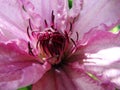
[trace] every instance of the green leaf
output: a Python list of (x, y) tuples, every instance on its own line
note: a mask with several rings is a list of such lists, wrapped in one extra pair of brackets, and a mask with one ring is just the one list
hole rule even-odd
[(111, 32), (116, 33), (120, 31), (120, 25), (119, 25), (115, 27), (111, 30)]
[(118, 29), (120, 29), (120, 25), (118, 25)]
[(26, 86), (28, 87), (24, 87), (17, 90), (31, 90), (32, 86)]
[(99, 79), (94, 75), (91, 73), (87, 72), (88, 76), (90, 76), (92, 79), (97, 80)]
[(72, 0), (68, 0), (69, 8), (72, 8)]

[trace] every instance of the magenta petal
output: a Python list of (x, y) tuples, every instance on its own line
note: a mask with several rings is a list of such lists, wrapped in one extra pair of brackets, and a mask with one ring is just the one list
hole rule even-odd
[(4, 65), (0, 65), (0, 89), (3, 90), (9, 90), (18, 89), (18, 88), (27, 86), (32, 84), (39, 80), (45, 72), (46, 71), (43, 67), (43, 66), (40, 65), (32, 62), (17, 62), (13, 63), (10, 63), (7, 65), (8, 64)]
[[(76, 90), (76, 89), (74, 85), (67, 75), (63, 72), (65, 71), (59, 70), (54, 70), (54, 69), (50, 71), (45, 74), (38, 82), (33, 85), (33, 89), (31, 90)], [(44, 86), (46, 87), (43, 87)]]
[(24, 86), (26, 86), (34, 83), (42, 77), (45, 72), (49, 69), (48, 65), (46, 63), (43, 65), (39, 64), (38, 62), (37, 64), (36, 58), (33, 57), (28, 55), (28, 54), (18, 47), (17, 47), (15, 43), (7, 43), (9, 44), (0, 43), (0, 90), (14, 90)]
[(58, 69), (54, 70), (54, 69), (48, 72), (41, 78), (39, 82), (38, 82), (33, 85), (33, 89), (31, 90), (89, 90), (87, 89), (92, 90), (113, 90), (113, 86), (111, 89), (111, 85), (110, 87), (108, 83), (105, 88), (104, 85), (98, 83), (92, 79), (87, 75), (83, 72), (79, 71), (79, 69), (77, 70), (78, 69), (66, 68), (65, 69), (61, 70), (63, 69)]
[(78, 32), (79, 32), (80, 36), (81, 37), (82, 37), (84, 33), (88, 31), (92, 28), (101, 25), (99, 24), (104, 24), (110, 28), (112, 28), (116, 25), (117, 25), (120, 20), (120, 14), (119, 9), (120, 11), (120, 1), (118, 0), (99, 0), (101, 1), (95, 0), (84, 0), (83, 5), (83, 7), (80, 13), (80, 17), (78, 21), (75, 26), (75, 29), (74, 30)]
[(120, 62), (119, 64), (120, 60), (120, 41), (119, 43), (120, 39), (120, 33), (116, 34), (110, 33), (112, 32), (102, 31), (90, 31), (92, 32), (88, 32), (85, 36), (83, 40), (86, 45), (85, 44), (83, 52), (85, 53), (85, 54), (87, 58), (84, 61), (84, 63), (86, 70), (102, 78), (102, 80), (106, 82), (106, 81), (110, 81), (115, 84), (116, 84), (116, 86), (120, 88), (119, 85), (120, 87)]

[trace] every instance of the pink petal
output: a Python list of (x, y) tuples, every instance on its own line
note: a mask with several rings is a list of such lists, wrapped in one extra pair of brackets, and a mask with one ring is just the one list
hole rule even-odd
[(48, 72), (38, 81), (38, 82), (33, 85), (33, 89), (31, 90), (76, 90), (74, 85), (71, 81), (62, 70), (52, 70)]
[(72, 7), (69, 12), (69, 17), (73, 19), (78, 16), (80, 15), (80, 10), (82, 9), (83, 1), (84, 0), (73, 0), (73, 1), (72, 5), (73, 3)]
[[(87, 89), (92, 90), (113, 90), (112, 88), (110, 89), (111, 85), (110, 88), (108, 85), (108, 87), (104, 88), (101, 84), (100, 86), (96, 81), (94, 81), (88, 76), (83, 72), (79, 71), (76, 69), (68, 68), (64, 68), (66, 69), (54, 69), (48, 72), (41, 78), (39, 82), (38, 82), (33, 85), (33, 89), (31, 90), (89, 90)], [(109, 87), (109, 89), (107, 88)]]
[(83, 7), (80, 13), (80, 16), (78, 22), (75, 24), (74, 29), (75, 33), (76, 31), (79, 32), (80, 37), (82, 37), (84, 33), (88, 31), (92, 28), (101, 25), (99, 24), (103, 24), (106, 25), (109, 29), (109, 30), (115, 26), (119, 23), (120, 23), (120, 11), (119, 13), (120, 7), (120, 0), (99, 0), (101, 1), (95, 0), (84, 0), (83, 5)]
[(26, 52), (22, 51), (22, 49), (21, 49), (14, 43), (7, 43), (9, 44), (0, 43), (0, 90), (14, 90), (19, 88), (25, 86), (32, 84), (39, 80), (43, 75), (50, 67), (46, 63), (43, 65), (39, 64), (36, 59), (36, 58), (33, 57), (28, 55)]
[(98, 80), (95, 80), (87, 75), (86, 73), (77, 66), (77, 67), (73, 65), (69, 67), (65, 67), (65, 71), (69, 77), (69, 79), (70, 77), (72, 81), (76, 87), (76, 89), (74, 90), (114, 90), (115, 89), (112, 84), (108, 83), (103, 83)]
[(120, 33), (116, 34), (110, 33), (112, 32), (102, 31), (93, 31), (95, 30), (92, 31), (87, 33), (84, 38), (83, 41), (84, 43), (81, 44), (85, 44), (83, 52), (84, 52), (87, 58), (87, 59), (84, 60), (85, 67), (87, 71), (89, 71), (94, 74), (95, 74), (100, 77), (102, 78), (102, 80), (106, 82), (106, 81), (110, 81), (115, 84), (116, 84), (116, 86), (120, 88), (120, 62), (119, 64), (120, 60), (120, 41), (119, 43), (120, 39)]
[(0, 31), (0, 41), (7, 41), (7, 39), (4, 35), (2, 31)]

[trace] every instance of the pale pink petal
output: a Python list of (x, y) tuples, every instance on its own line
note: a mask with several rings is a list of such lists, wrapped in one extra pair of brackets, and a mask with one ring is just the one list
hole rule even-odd
[(0, 40), (3, 41), (9, 41), (7, 40), (19, 38), (21, 39), (28, 40), (27, 38), (27, 34), (24, 34), (27, 32), (23, 32), (26, 30), (24, 22), (20, 13), (19, 4), (18, 6), (17, 1), (13, 0), (1, 0), (0, 3), (1, 8), (0, 9)]
[[(5, 15), (0, 12), (0, 34), (1, 32), (0, 37), (7, 39), (5, 40), (7, 40), (19, 38), (26, 40), (27, 40), (28, 37), (27, 36), (26, 32), (23, 32), (22, 28), (21, 28), (16, 25), (17, 23), (17, 19), (16, 22), (14, 22), (9, 18), (11, 17), (6, 17)], [(26, 28), (23, 29), (26, 30)]]
[(120, 23), (120, 11), (119, 13), (120, 7), (120, 0), (98, 0), (100, 1), (96, 0), (84, 0), (83, 5), (83, 7), (80, 13), (80, 16), (78, 20), (74, 26), (74, 31), (77, 32), (75, 31), (79, 32), (80, 37), (82, 37), (84, 33), (88, 31), (92, 28), (101, 25), (99, 24), (103, 24), (106, 25), (109, 29), (109, 31), (111, 27), (112, 28), (119, 23)]
[[(67, 27), (68, 21), (67, 20), (69, 7), (68, 9), (68, 1), (66, 0), (57, 0), (56, 7), (54, 7), (55, 13), (55, 25), (58, 30), (64, 31)], [(55, 8), (56, 8), (56, 9), (55, 10)]]
[(35, 8), (35, 10), (40, 16), (43, 21), (44, 24), (45, 22), (44, 23), (45, 19), (48, 25), (49, 26), (53, 25), (54, 23), (54, 25), (57, 29), (62, 30), (66, 28), (66, 24), (68, 9), (68, 1), (66, 0), (51, 0), (53, 1), (49, 0), (47, 0), (43, 1), (45, 0), (41, 0), (34, 2), (36, 1), (32, 0), (32, 2)]
[[(46, 23), (47, 23), (47, 26), (50, 27), (51, 27), (53, 24), (55, 28), (62, 30), (66, 28), (66, 24), (68, 9), (68, 1), (66, 0), (51, 0), (53, 1), (49, 0), (39, 0), (35, 1), (33, 0), (29, 1), (31, 0), (18, 0), (21, 2), (19, 2), (22, 8), (21, 7), (22, 11), (25, 11), (22, 13), (28, 13), (26, 14), (22, 14), (27, 16), (23, 16), (26, 17), (28, 19), (29, 17), (34, 27), (34, 28), (45, 29), (42, 27), (46, 27)], [(23, 7), (24, 5), (24, 9)]]
[(15, 26), (20, 29), (23, 30), (25, 28), (25, 24), (20, 12), (19, 3), (18, 5), (17, 0), (0, 0), (0, 7), (1, 5), (0, 12), (0, 17), (1, 19), (4, 15), (5, 20), (9, 21), (11, 24), (11, 25)]
[(22, 87), (32, 84), (39, 80), (43, 75), (50, 67), (47, 63), (46, 65), (46, 63), (42, 65), (38, 62), (37, 62), (36, 58), (33, 57), (29, 55), (24, 51), (18, 47), (15, 43), (7, 43), (9, 44), (0, 43), (0, 90), (14, 90), (19, 88)]
[(116, 84), (116, 86), (120, 88), (119, 86), (120, 86), (120, 56), (120, 33), (116, 34), (110, 33), (112, 32), (102, 31), (93, 31), (95, 30), (88, 32), (85, 36), (82, 43), (80, 44), (83, 45), (84, 43), (83, 51), (85, 54), (87, 58), (85, 60), (84, 58), (84, 63), (86, 70), (87, 70), (96, 75), (104, 79), (102, 80), (104, 81), (110, 81), (115, 84)]

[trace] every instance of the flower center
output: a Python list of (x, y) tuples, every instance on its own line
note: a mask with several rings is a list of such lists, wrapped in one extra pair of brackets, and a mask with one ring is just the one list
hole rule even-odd
[(44, 22), (45, 26), (44, 30), (41, 30), (41, 28), (37, 29), (34, 27), (33, 27), (34, 25), (32, 24), (30, 18), (29, 21), (29, 26), (27, 28), (27, 34), (30, 39), (30, 41), (28, 43), (28, 51), (30, 55), (36, 56), (40, 58), (39, 62), (44, 63), (46, 61), (53, 65), (53, 66), (57, 65), (58, 66), (61, 64), (65, 63), (66, 59), (67, 58), (68, 58), (75, 52), (76, 52), (77, 49), (76, 45), (76, 41), (78, 41), (78, 33), (76, 31), (77, 39), (77, 40), (73, 40), (73, 39), (69, 37), (72, 33), (72, 23), (69, 23), (69, 28), (68, 30), (64, 30), (64, 32), (60, 31), (62, 30), (58, 30), (55, 28), (55, 24), (54, 21), (55, 17), (53, 12), (52, 10), (51, 17), (51, 22), (50, 27), (46, 20)]
[(46, 60), (47, 60), (52, 64), (56, 64), (60, 62), (61, 61), (61, 57), (65, 49), (65, 48), (67, 41), (66, 35), (57, 31), (49, 29), (50, 30), (47, 30), (43, 32), (40, 34), (38, 39), (37, 46), (40, 50), (41, 51), (40, 54), (43, 58), (44, 56)]

